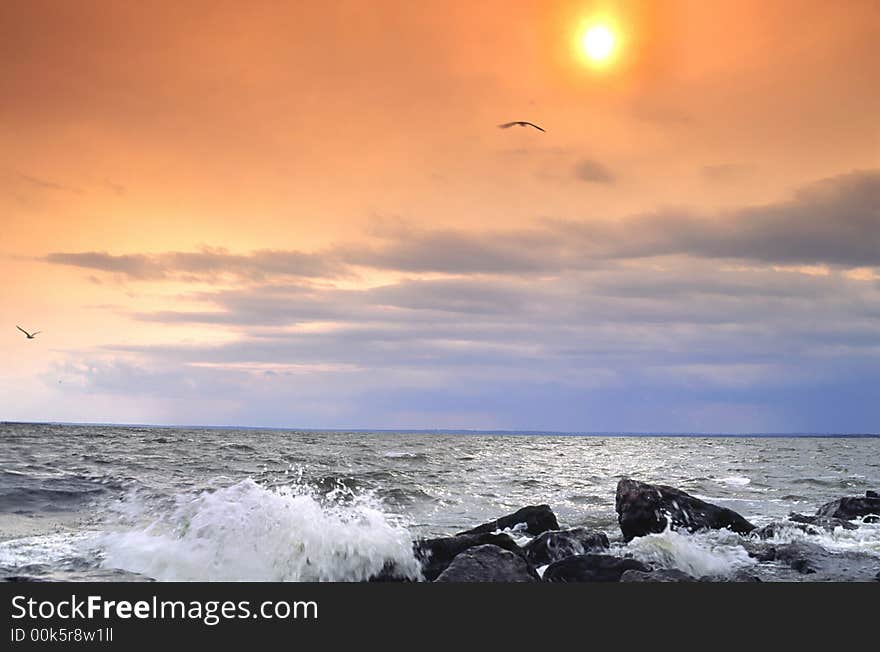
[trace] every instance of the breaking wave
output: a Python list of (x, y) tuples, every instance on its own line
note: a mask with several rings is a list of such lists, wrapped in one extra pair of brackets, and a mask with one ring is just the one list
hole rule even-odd
[(117, 568), (165, 581), (364, 581), (393, 566), (396, 574), (416, 580), (420, 574), (408, 530), (393, 516), (385, 513), (370, 496), (318, 496), (302, 484), (268, 489), (249, 479), (225, 488), (177, 498), (175, 506), (154, 513), (136, 499), (126, 502), (121, 511), (122, 518), (132, 523), (127, 529), (103, 534), (99, 540), (103, 567)]
[(756, 562), (749, 557), (748, 553), (739, 543), (738, 535), (724, 531), (716, 531), (693, 533), (682, 532), (668, 528), (661, 533), (645, 535), (632, 540), (626, 548), (626, 552), (632, 553), (635, 558), (650, 565), (680, 570), (696, 578), (707, 576), (728, 577), (740, 570), (753, 566)]

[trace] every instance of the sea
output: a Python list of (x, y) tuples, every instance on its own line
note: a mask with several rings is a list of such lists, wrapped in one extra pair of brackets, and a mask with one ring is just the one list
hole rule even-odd
[[(822, 554), (820, 570), (806, 574), (777, 561), (758, 561), (749, 554), (750, 539), (727, 531), (689, 533), (670, 530), (624, 543), (615, 517), (615, 488), (620, 478), (671, 485), (707, 501), (733, 509), (757, 525), (784, 522), (791, 511), (812, 515), (823, 502), (880, 489), (880, 438), (867, 436), (764, 436), (582, 435), (529, 433), (313, 431), (299, 430), (3, 423), (0, 427), (0, 579), (46, 581), (364, 581), (391, 564), (411, 579), (419, 579), (419, 565), (412, 552), (415, 539), (453, 534), (532, 504), (550, 504), (562, 527), (583, 527), (606, 533), (612, 544), (608, 554), (633, 557), (657, 567), (676, 568), (697, 577), (733, 578), (747, 573), (764, 581), (854, 581), (875, 579), (880, 571), (880, 523), (859, 522), (858, 527), (808, 534), (795, 527), (780, 527), (769, 544), (804, 542)], [(524, 531), (510, 532), (522, 544), (529, 539)]]

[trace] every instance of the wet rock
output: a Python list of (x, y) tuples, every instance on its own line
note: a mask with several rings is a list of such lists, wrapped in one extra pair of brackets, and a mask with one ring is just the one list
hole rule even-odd
[(744, 570), (739, 570), (729, 575), (713, 575), (701, 576), (698, 581), (702, 583), (759, 583), (763, 581), (755, 574)]
[(457, 555), (445, 570), (436, 578), (435, 582), (537, 582), (541, 581), (540, 577), (532, 566), (520, 555), (491, 544), (471, 548)]
[(620, 578), (619, 582), (662, 582), (666, 583), (685, 582), (696, 582), (697, 579), (677, 569), (661, 569), (649, 572), (637, 570), (628, 570), (624, 571)]
[(796, 522), (782, 521), (777, 521), (757, 528), (750, 533), (750, 536), (763, 540), (775, 538), (786, 531), (797, 530), (812, 535), (816, 535), (821, 534), (821, 530), (808, 524)]
[(525, 531), (534, 536), (549, 530), (558, 530), (559, 526), (556, 516), (547, 504), (524, 507), (513, 513), (458, 534), (475, 534), (491, 532), (513, 528), (520, 524), (525, 525)]
[(840, 498), (825, 504), (817, 510), (816, 515), (822, 517), (828, 517), (846, 520), (850, 520), (871, 514), (876, 515), (880, 515), (880, 497), (867, 495), (875, 492), (866, 492), (866, 497), (846, 497)]
[(762, 562), (777, 562), (786, 564), (796, 571), (803, 574), (813, 574), (820, 570), (829, 557), (829, 553), (819, 545), (806, 542), (794, 542), (780, 545), (769, 545), (749, 550), (749, 555)]
[(575, 528), (567, 530), (550, 531), (542, 533), (523, 547), (526, 558), (534, 567), (546, 565), (564, 558), (593, 551), (606, 549), (610, 546), (607, 536), (600, 532), (592, 532), (584, 528)]
[(415, 579), (402, 570), (393, 562), (386, 562), (380, 572), (367, 579), (367, 582), (374, 583), (399, 582), (408, 582), (415, 581)]
[(862, 518), (862, 522), (865, 523), (871, 524), (880, 522), (880, 516), (874, 515), (869, 515)]
[(482, 534), (464, 534), (450, 537), (420, 540), (414, 543), (414, 553), (421, 564), (424, 578), (428, 581), (433, 581), (445, 570), (457, 555), (471, 548), (484, 545), (493, 545), (522, 556), (523, 552), (508, 534), (480, 533)]
[(858, 528), (856, 524), (844, 519), (833, 517), (816, 515), (816, 516), (805, 515), (796, 513), (790, 513), (788, 518), (793, 522), (813, 525), (829, 532), (838, 527), (849, 530), (854, 530)]
[(618, 582), (625, 571), (632, 570), (649, 572), (650, 568), (641, 562), (628, 558), (622, 558), (606, 555), (587, 554), (569, 557), (555, 562), (547, 567), (543, 575), (544, 582)]
[(629, 541), (635, 537), (664, 531), (669, 523), (673, 529), (686, 529), (693, 532), (702, 529), (729, 529), (742, 535), (750, 532), (756, 528), (740, 515), (732, 510), (711, 504), (694, 497), (681, 490), (663, 485), (654, 485), (629, 479), (622, 479), (618, 483), (616, 497), (616, 510), (618, 514), (618, 521), (625, 540)]
[(875, 491), (870, 490), (866, 491), (866, 497), (869, 498), (880, 498), (880, 493), (879, 493)]

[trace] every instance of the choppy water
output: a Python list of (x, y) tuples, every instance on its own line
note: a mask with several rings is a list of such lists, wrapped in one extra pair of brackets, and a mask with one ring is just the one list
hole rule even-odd
[[(666, 532), (623, 545), (613, 509), (616, 483), (622, 476), (668, 484), (740, 513), (757, 525), (784, 518), (791, 511), (811, 513), (825, 501), (880, 488), (880, 438), (581, 437), (577, 436), (313, 432), (135, 427), (0, 424), (0, 576), (23, 576), (59, 580), (255, 580), (259, 581), (362, 580), (379, 571), (387, 559), (417, 575), (410, 544), (414, 537), (452, 533), (495, 518), (527, 504), (549, 503), (564, 526), (582, 526), (607, 532), (615, 552), (700, 575), (727, 575), (744, 568), (768, 580), (863, 579), (866, 558), (880, 560), (880, 524), (808, 538), (834, 555), (859, 554), (858, 574), (849, 578), (846, 563), (838, 576), (803, 576), (771, 563), (758, 564), (747, 555), (739, 536), (725, 532), (692, 535)], [(793, 530), (785, 540), (807, 536)]]

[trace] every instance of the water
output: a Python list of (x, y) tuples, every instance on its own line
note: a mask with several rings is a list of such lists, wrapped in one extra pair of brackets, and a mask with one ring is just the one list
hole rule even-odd
[(614, 509), (615, 487), (621, 476), (668, 484), (740, 513), (757, 525), (785, 518), (790, 511), (810, 513), (830, 499), (880, 488), (880, 438), (606, 437), (336, 432), (10, 424), (0, 424), (0, 577), (19, 576), (57, 580), (161, 580), (360, 581), (380, 571), (387, 561), (415, 579), (419, 571), (411, 552), (412, 538), (455, 533), (530, 504), (549, 503), (564, 526), (581, 526), (606, 532), (612, 542), (612, 554), (628, 554), (655, 565), (678, 568), (695, 575), (728, 576), (743, 569), (770, 580), (866, 579), (874, 562), (880, 571), (880, 524), (863, 524), (858, 528), (811, 537), (793, 529), (779, 533), (779, 542), (805, 540), (820, 543), (838, 564), (833, 572), (802, 576), (779, 564), (755, 562), (746, 552), (743, 538), (728, 532), (691, 534), (667, 532), (622, 543)]

